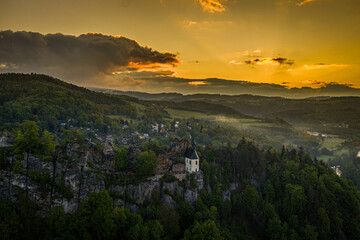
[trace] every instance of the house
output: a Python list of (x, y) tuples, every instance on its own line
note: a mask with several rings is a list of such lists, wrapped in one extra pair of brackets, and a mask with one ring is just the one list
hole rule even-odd
[(191, 173), (200, 171), (199, 170), (199, 157), (196, 151), (196, 146), (195, 142), (192, 137), (192, 143), (190, 147), (187, 147), (186, 151), (185, 152), (185, 171)]
[(164, 124), (160, 124), (160, 132), (165, 132), (166, 131), (165, 126)]
[(317, 132), (313, 132), (306, 130), (305, 132), (310, 135), (316, 137), (322, 136), (321, 135), (321, 133)]
[(339, 165), (335, 166), (330, 167), (335, 171), (335, 172), (337, 175), (341, 177), (342, 171), (341, 170), (341, 166)]
[(159, 124), (151, 124), (152, 132), (158, 132), (159, 130)]

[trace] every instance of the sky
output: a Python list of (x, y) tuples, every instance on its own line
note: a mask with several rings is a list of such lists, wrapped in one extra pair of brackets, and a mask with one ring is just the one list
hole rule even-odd
[[(48, 74), (79, 85), (117, 89), (153, 92), (205, 92), (218, 89), (219, 93), (237, 94), (230, 91), (237, 82), (276, 84), (286, 88), (303, 87), (320, 88), (334, 83), (360, 88), (360, 0), (102, 0), (53, 1), (45, 0), (0, 0), (0, 72), (36, 72)], [(231, 84), (213, 85), (214, 79), (220, 79), (217, 83), (232, 79)]]

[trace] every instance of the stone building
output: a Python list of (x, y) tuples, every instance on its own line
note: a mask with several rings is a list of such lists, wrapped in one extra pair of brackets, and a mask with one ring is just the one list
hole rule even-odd
[(185, 152), (185, 171), (189, 173), (198, 172), (199, 172), (199, 157), (196, 151), (196, 145), (194, 139), (192, 139), (192, 143), (191, 146), (187, 147), (186, 151)]

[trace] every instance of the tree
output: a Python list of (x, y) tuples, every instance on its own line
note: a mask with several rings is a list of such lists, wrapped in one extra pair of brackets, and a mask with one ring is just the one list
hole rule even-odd
[(285, 204), (284, 209), (289, 216), (294, 215), (298, 215), (299, 217), (303, 217), (306, 212), (306, 210), (307, 198), (305, 194), (304, 189), (302, 186), (290, 184), (287, 184), (285, 189), (286, 193)]
[(120, 149), (118, 148), (117, 147), (114, 156), (115, 165), (115, 169), (119, 171), (123, 171), (127, 168), (128, 164), (128, 159), (127, 150), (123, 148)]
[(153, 174), (157, 165), (157, 158), (155, 153), (151, 151), (147, 151), (140, 153), (136, 163), (135, 166), (137, 174), (141, 176), (147, 176)]
[(265, 199), (266, 201), (271, 203), (272, 202), (275, 200), (275, 191), (273, 186), (270, 181), (267, 181), (265, 186), (264, 191)]
[(186, 230), (184, 235), (184, 239), (187, 240), (219, 240), (223, 239), (220, 234), (220, 232), (216, 225), (214, 221), (210, 220), (208, 220), (201, 224), (200, 223), (196, 221), (194, 225), (191, 229), (192, 230)]
[(281, 239), (282, 233), (282, 224), (280, 218), (277, 216), (274, 217), (270, 219), (269, 220), (267, 225), (266, 234), (268, 238), (268, 239), (272, 240), (276, 240)]
[(166, 237), (169, 239), (175, 239), (177, 238), (180, 231), (179, 222), (180, 218), (178, 213), (174, 210), (165, 205), (162, 205), (160, 209), (160, 218), (161, 222), (164, 227)]
[(41, 147), (42, 153), (44, 156), (46, 161), (47, 160), (54, 154), (56, 145), (55, 140), (55, 136), (47, 131), (44, 131), (40, 140), (41, 142)]
[(141, 223), (139, 223), (134, 226), (132, 226), (129, 230), (127, 235), (129, 240), (148, 240), (149, 238), (149, 231), (148, 227)]
[(322, 239), (328, 239), (328, 237), (330, 233), (330, 220), (326, 212), (323, 208), (319, 208), (317, 212), (317, 219), (318, 225), (317, 223), (318, 229), (319, 234), (320, 232), (319, 238)]
[(186, 228), (190, 227), (194, 220), (194, 214), (195, 210), (192, 204), (189, 202), (185, 200), (183, 201), (182, 201), (178, 204), (178, 208), (177, 211), (179, 212), (180, 218), (180, 225), (183, 230), (188, 229)]
[(26, 157), (25, 186), (26, 196), (28, 193), (28, 186), (29, 164), (29, 160), (30, 154), (34, 154), (38, 148), (40, 139), (39, 138), (39, 128), (37, 124), (35, 122), (31, 121), (26, 121), (21, 124), (22, 130), (23, 131), (18, 131), (17, 136), (15, 140), (15, 152), (20, 155), (18, 156), (22, 159), (24, 153), (26, 153)]
[(163, 226), (161, 224), (158, 220), (151, 220), (146, 222), (145, 223), (145, 224), (149, 231), (149, 239), (152, 240), (158, 240), (162, 239), (162, 238), (164, 234)]
[(104, 189), (98, 193), (94, 192), (90, 194), (89, 201), (83, 203), (82, 209), (81, 211), (81, 215), (86, 218), (89, 225), (89, 232), (97, 239), (109, 239), (112, 233), (114, 227), (113, 212), (113, 200), (109, 195), (108, 191)]
[(63, 206), (56, 206), (51, 209), (49, 216), (47, 219), (49, 233), (51, 234), (53, 239), (61, 239), (65, 237), (66, 231), (66, 217)]
[(259, 196), (257, 191), (253, 186), (249, 185), (247, 185), (243, 194), (243, 198), (242, 200), (245, 206), (249, 208), (250, 209), (255, 209), (259, 201)]

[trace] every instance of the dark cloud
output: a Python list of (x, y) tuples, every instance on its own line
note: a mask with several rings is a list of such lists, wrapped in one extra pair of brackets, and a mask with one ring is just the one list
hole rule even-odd
[(171, 76), (175, 74), (173, 71), (167, 70), (160, 70), (158, 71), (137, 71), (121, 73), (117, 74), (119, 76), (126, 76), (130, 77), (134, 79), (145, 79), (157, 77), (167, 77)]
[(244, 61), (243, 64), (249, 64), (253, 65), (258, 64), (267, 64), (284, 65), (290, 65), (290, 66), (294, 64), (294, 61), (286, 58), (281, 57), (278, 57), (274, 58), (257, 58), (250, 60)]
[(115, 72), (120, 72), (130, 70), (137, 70), (145, 68), (157, 69), (165, 65), (175, 66), (180, 63), (175, 54), (158, 52), (148, 47), (143, 47), (137, 42), (128, 38), (108, 35), (90, 33), (77, 36), (59, 34), (51, 34), (43, 35), (39, 33), (22, 31), (18, 32), (8, 31), (0, 31), (0, 58), (1, 72), (41, 72), (72, 81), (79, 81), (101, 76), (103, 77), (111, 75)]

